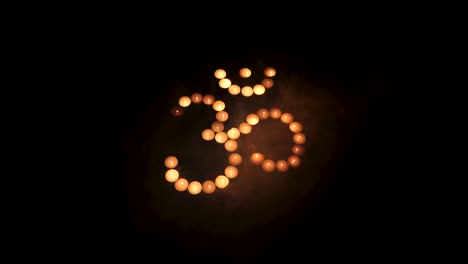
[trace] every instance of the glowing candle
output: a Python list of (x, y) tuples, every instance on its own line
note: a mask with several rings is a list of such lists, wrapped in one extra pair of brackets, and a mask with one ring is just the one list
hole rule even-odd
[(276, 74), (276, 70), (272, 67), (267, 67), (266, 69), (265, 67), (264, 74), (265, 76), (270, 77), (274, 77)]
[(220, 79), (222, 79), (226, 77), (226, 75), (227, 75), (225, 70), (221, 69), (217, 69), (214, 73), (215, 78)]
[(280, 118), (281, 121), (286, 124), (291, 124), (289, 123), (293, 122), (293, 118), (294, 119), (292, 114), (290, 113), (283, 113)]
[(164, 162), (166, 167), (169, 169), (175, 168), (178, 164), (178, 159), (174, 156), (168, 156), (165, 160)]
[(202, 138), (207, 141), (210, 141), (214, 139), (215, 135), (214, 131), (210, 129), (207, 129), (203, 130), (202, 134)]
[(229, 178), (236, 178), (238, 175), (238, 171), (237, 167), (230, 165), (226, 167), (224, 171), (226, 176)]
[(238, 95), (241, 91), (241, 90), (240, 86), (234, 84), (232, 85), (228, 88), (228, 92), (233, 95)]
[(264, 85), (258, 84), (254, 86), (253, 89), (254, 94), (259, 95), (261, 95), (265, 93), (265, 87), (263, 86)]
[(293, 136), (293, 141), (297, 144), (304, 144), (306, 139), (305, 135), (302, 133), (295, 133)]
[(216, 121), (212, 123), (211, 129), (215, 132), (217, 133), (223, 131), (224, 129), (224, 124), (222, 122)]
[(183, 108), (179, 106), (176, 106), (171, 109), (171, 114), (176, 117), (179, 117), (183, 115)]
[(269, 110), (265, 109), (266, 108), (262, 108), (258, 110), (257, 109), (257, 114), (259, 117), (259, 119), (264, 120), (268, 118), (269, 116)]
[(225, 142), (225, 149), (230, 152), (232, 152), (236, 150), (237, 150), (238, 146), (238, 144), (236, 140), (230, 139)]
[(220, 111), (224, 110), (225, 108), (225, 103), (223, 101), (217, 100), (219, 101), (215, 101), (213, 104), (213, 108), (214, 110), (219, 112)]
[(276, 165), (274, 161), (270, 159), (267, 159), (262, 162), (262, 169), (267, 172), (271, 172), (275, 170)]
[(247, 123), (251, 125), (255, 125), (259, 123), (259, 117), (255, 114), (250, 114), (248, 115), (247, 115), (246, 119)]
[(224, 132), (220, 132), (216, 133), (215, 137), (215, 141), (219, 143), (225, 143), (228, 139), (228, 137), (226, 133)]
[(274, 83), (274, 81), (273, 80), (269, 78), (266, 78), (262, 80), (262, 85), (266, 88), (268, 89), (269, 88), (273, 87)]
[(203, 183), (202, 187), (202, 191), (207, 194), (211, 194), (212, 193), (216, 190), (216, 186), (214, 182), (210, 180), (207, 180)]
[(270, 117), (274, 119), (279, 119), (281, 117), (282, 113), (282, 111), (278, 108), (273, 108), (271, 109), (270, 110)]
[(288, 162), (291, 167), (298, 167), (300, 165), (301, 161), (299, 157), (294, 155), (290, 155), (288, 158)]
[(202, 190), (202, 186), (200, 182), (197, 181), (193, 181), (189, 183), (188, 188), (189, 193), (190, 193), (194, 195), (199, 194)]
[(166, 171), (165, 175), (165, 179), (169, 182), (175, 182), (179, 177), (179, 172), (176, 170), (174, 169), (170, 169)]
[(188, 187), (188, 182), (187, 180), (183, 178), (179, 178), (174, 184), (175, 189), (180, 192), (185, 191)]
[(229, 114), (225, 111), (220, 111), (216, 113), (216, 119), (221, 122), (223, 122), (227, 121), (228, 117), (229, 119)]
[(217, 176), (215, 180), (215, 184), (217, 188), (223, 189), (228, 186), (229, 182), (229, 178), (227, 178), (227, 177), (223, 175), (218, 175), (220, 176)]
[(246, 96), (244, 97), (249, 97), (253, 95), (253, 91), (252, 87), (248, 86), (244, 86), (241, 90), (242, 95)]
[(236, 153), (231, 153), (229, 156), (228, 160), (230, 164), (236, 166), (241, 164), (242, 162), (242, 156), (240, 154)]
[(242, 68), (241, 70), (240, 68), (239, 75), (243, 78), (247, 78), (251, 76), (251, 70), (247, 68)]
[(203, 103), (207, 105), (212, 105), (214, 103), (215, 97), (212, 95), (208, 94), (204, 96), (203, 99)]
[(264, 158), (263, 154), (257, 152), (252, 154), (251, 155), (250, 159), (252, 163), (256, 165), (260, 165), (264, 160)]
[(224, 89), (226, 89), (230, 87), (231, 86), (231, 82), (230, 79), (224, 78), (220, 80), (219, 81), (219, 86)]
[(194, 93), (193, 95), (192, 93), (191, 100), (192, 102), (197, 104), (202, 102), (203, 98), (203, 97), (204, 96), (199, 93)]
[(289, 169), (289, 165), (287, 161), (285, 160), (278, 160), (276, 163), (276, 169), (280, 172), (285, 172)]
[(239, 131), (243, 134), (249, 134), (252, 130), (252, 126), (249, 124), (244, 122), (239, 125)]
[(183, 97), (180, 97), (179, 101), (179, 105), (183, 107), (187, 107), (191, 104), (191, 100), (190, 97), (186, 96), (181, 96)]
[(303, 155), (304, 153), (304, 148), (300, 145), (294, 145), (292, 148), (292, 153), (296, 155)]
[(297, 133), (301, 132), (303, 127), (302, 128), (302, 124), (296, 121), (293, 122), (289, 124), (289, 128), (293, 133)]
[(234, 128), (229, 129), (227, 132), (228, 137), (231, 139), (238, 139), (240, 136), (240, 132), (238, 128), (232, 127)]

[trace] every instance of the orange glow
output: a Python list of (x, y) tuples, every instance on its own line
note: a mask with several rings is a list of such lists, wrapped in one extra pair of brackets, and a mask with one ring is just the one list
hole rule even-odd
[(206, 180), (203, 184), (202, 187), (202, 191), (207, 194), (215, 193), (213, 192), (216, 190), (216, 186), (214, 182), (210, 180)]
[(227, 178), (227, 177), (223, 175), (218, 175), (220, 176), (217, 176), (215, 180), (215, 184), (217, 188), (223, 189), (229, 185), (229, 178)]
[(270, 117), (274, 119), (279, 119), (281, 116), (282, 115), (282, 111), (278, 108), (272, 108), (270, 111)]
[(202, 102), (203, 98), (203, 97), (204, 96), (199, 93), (194, 93), (193, 95), (192, 93), (191, 100), (192, 102), (197, 104)]
[(217, 100), (219, 101), (215, 101), (213, 104), (213, 108), (214, 110), (220, 112), (218, 111), (223, 111), (225, 108), (225, 103), (223, 101)]
[(290, 124), (294, 119), (292, 114), (290, 113), (283, 113), (280, 118), (281, 121), (286, 124)]
[(302, 124), (296, 121), (293, 122), (289, 124), (289, 128), (293, 133), (297, 133), (301, 132), (303, 127), (302, 128)]
[(259, 123), (259, 117), (255, 114), (250, 114), (248, 115), (247, 115), (246, 119), (247, 123), (251, 125), (255, 125)]
[(225, 143), (228, 139), (228, 137), (226, 133), (224, 132), (220, 132), (216, 133), (215, 137), (215, 141), (219, 143)]
[(188, 182), (187, 180), (183, 178), (179, 178), (174, 184), (174, 186), (176, 190), (181, 192), (187, 190), (188, 186)]
[(278, 160), (276, 163), (276, 169), (280, 172), (285, 172), (289, 169), (289, 165), (287, 161), (285, 160)]
[(222, 79), (226, 77), (226, 75), (227, 75), (225, 70), (221, 69), (217, 69), (214, 73), (215, 78), (220, 79)]
[(216, 98), (212, 95), (208, 94), (204, 96), (203, 99), (204, 104), (209, 105), (213, 104), (215, 99)]
[(274, 81), (273, 80), (269, 78), (266, 78), (262, 80), (262, 85), (266, 88), (268, 89), (269, 88), (273, 87), (274, 83)]
[(230, 154), (228, 159), (230, 164), (236, 166), (241, 164), (242, 162), (242, 156), (240, 154), (236, 153), (232, 153)]
[(224, 171), (226, 176), (229, 178), (236, 178), (238, 175), (238, 171), (237, 167), (230, 165), (231, 166), (227, 166)]
[(256, 152), (258, 153), (253, 153), (250, 158), (251, 162), (254, 164), (259, 165), (264, 161), (264, 157), (263, 154)]
[(231, 86), (231, 82), (230, 79), (224, 78), (220, 80), (219, 81), (219, 86), (224, 89), (226, 89), (230, 87)]
[(214, 132), (220, 132), (224, 130), (224, 124), (222, 122), (216, 121), (214, 123), (213, 121), (211, 128), (213, 131)]
[(178, 159), (174, 156), (169, 156), (165, 159), (164, 163), (166, 167), (166, 168), (171, 169), (175, 168), (178, 164)]
[(243, 78), (247, 78), (251, 76), (251, 70), (247, 68), (243, 68), (239, 71), (239, 75)]
[(252, 126), (249, 124), (244, 122), (239, 125), (239, 131), (243, 134), (249, 134), (252, 130)]
[(267, 67), (264, 71), (264, 75), (268, 77), (274, 77), (276, 74), (276, 70), (272, 67)]
[(234, 84), (232, 85), (228, 88), (229, 93), (233, 95), (236, 95), (240, 93), (241, 91), (241, 90), (240, 86)]
[(269, 116), (269, 110), (265, 109), (266, 108), (262, 108), (257, 111), (257, 115), (259, 116), (259, 119), (264, 120), (268, 118)]
[(179, 177), (179, 172), (176, 170), (174, 169), (170, 169), (166, 171), (165, 175), (165, 179), (169, 182), (175, 182)]
[(240, 137), (240, 133), (239, 129), (234, 127), (234, 128), (229, 129), (227, 132), (228, 137), (231, 139), (238, 139)]
[(301, 163), (301, 161), (299, 157), (294, 155), (290, 155), (288, 158), (288, 162), (291, 167), (298, 167)]
[(176, 117), (179, 117), (183, 115), (183, 108), (179, 106), (176, 106), (171, 109), (171, 114)]
[(302, 133), (295, 133), (293, 136), (293, 141), (297, 144), (304, 144), (306, 139), (305, 135)]
[(274, 161), (270, 159), (267, 159), (262, 162), (262, 169), (267, 172), (271, 172), (275, 170), (275, 167), (276, 165)]
[(259, 95), (261, 95), (265, 93), (265, 87), (263, 86), (264, 85), (258, 84), (254, 86), (253, 89), (254, 94)]
[(242, 95), (246, 96), (244, 97), (249, 97), (253, 95), (253, 91), (252, 87), (248, 86), (244, 86), (241, 90)]
[(220, 111), (216, 113), (216, 119), (221, 122), (225, 122), (229, 117), (229, 114), (225, 111)]
[(227, 140), (225, 144), (225, 148), (227, 151), (232, 152), (236, 150), (237, 150), (238, 146), (238, 144), (236, 140), (230, 139), (228, 140)]
[(189, 193), (190, 193), (194, 195), (199, 194), (202, 190), (202, 186), (200, 182), (197, 181), (193, 181), (188, 185), (188, 189)]
[(207, 141), (210, 141), (214, 139), (215, 135), (214, 131), (210, 129), (207, 129), (203, 130), (202, 134), (202, 138)]
[(296, 155), (303, 155), (304, 153), (304, 147), (300, 145), (294, 145), (292, 148), (292, 153)]
[(181, 96), (183, 97), (180, 97), (179, 101), (179, 105), (183, 107), (187, 107), (191, 104), (191, 100), (190, 97), (186, 96)]

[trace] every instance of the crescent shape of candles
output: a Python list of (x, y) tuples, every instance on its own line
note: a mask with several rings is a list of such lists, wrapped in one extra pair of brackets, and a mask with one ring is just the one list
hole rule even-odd
[[(292, 168), (300, 167), (301, 161), (300, 156), (304, 154), (304, 149), (303, 145), (306, 140), (306, 136), (302, 132), (303, 126), (299, 121), (295, 120), (292, 113), (284, 112), (279, 108), (275, 107), (270, 109), (262, 108), (258, 109), (256, 113), (248, 114), (243, 122), (237, 127), (233, 127), (225, 131), (224, 123), (229, 119), (229, 114), (225, 111), (226, 103), (220, 100), (216, 100), (214, 96), (210, 94), (203, 95), (199, 93), (195, 93), (190, 96), (183, 96), (179, 98), (178, 105), (171, 110), (171, 114), (176, 117), (181, 116), (186, 108), (192, 104), (198, 104), (202, 103), (212, 108), (216, 113), (216, 120), (212, 123), (211, 127), (206, 129), (201, 132), (202, 139), (206, 141), (214, 141), (220, 144), (224, 144), (225, 151), (231, 152), (228, 158), (228, 165), (223, 172), (218, 174), (214, 180), (206, 180), (202, 183), (196, 180), (190, 181), (180, 175), (177, 169), (179, 162), (176, 156), (170, 155), (164, 160), (164, 164), (167, 169), (165, 175), (166, 181), (174, 184), (175, 189), (180, 192), (188, 191), (191, 194), (196, 195), (201, 193), (210, 194), (214, 193), (218, 189), (223, 189), (227, 187), (231, 180), (235, 179), (238, 175), (238, 166), (245, 160), (239, 153), (235, 152), (238, 148), (238, 144), (237, 140), (240, 136), (249, 134), (252, 130), (261, 120), (265, 120), (269, 118), (276, 119), (288, 126), (292, 134), (292, 138), (294, 145), (291, 150), (292, 152), (289, 156), (279, 160), (273, 160), (267, 157), (267, 155), (259, 152), (252, 153), (249, 158), (252, 164), (261, 166), (265, 172), (272, 172), (276, 170), (279, 172), (285, 172)], [(232, 83), (230, 79), (226, 78), (227, 74), (225, 70), (221, 69), (217, 69), (214, 73), (215, 78), (219, 79), (218, 83), (220, 88), (225, 89), (232, 95), (242, 94), (246, 97), (265, 94), (266, 89), (272, 88), (274, 83), (272, 79), (276, 74), (276, 70), (270, 66), (264, 69), (264, 78), (261, 84), (257, 84), (252, 87), (248, 86), (241, 87)], [(238, 71), (241, 78), (248, 78), (251, 76), (251, 70), (247, 68), (243, 68)]]

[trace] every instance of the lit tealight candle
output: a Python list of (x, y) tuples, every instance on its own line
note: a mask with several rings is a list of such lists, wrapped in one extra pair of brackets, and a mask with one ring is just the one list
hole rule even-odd
[(259, 95), (261, 95), (265, 93), (265, 87), (263, 86), (264, 85), (258, 84), (254, 86), (253, 89), (254, 94)]
[(232, 127), (234, 128), (229, 129), (227, 132), (228, 137), (231, 139), (238, 139), (240, 136), (240, 132), (238, 128)]
[(197, 104), (202, 102), (203, 98), (203, 97), (204, 96), (199, 93), (194, 93), (193, 95), (192, 93), (191, 100), (192, 102)]
[(257, 109), (257, 114), (261, 120), (263, 120), (268, 119), (269, 115), (269, 110), (265, 109), (266, 108), (262, 108), (258, 110)]
[(295, 133), (293, 136), (293, 141), (297, 144), (304, 144), (306, 139), (305, 135), (302, 133)]
[(176, 106), (171, 109), (171, 114), (176, 117), (179, 117), (183, 115), (183, 108), (179, 106)]
[(231, 165), (237, 166), (241, 164), (242, 162), (242, 156), (240, 154), (236, 153), (231, 153), (229, 156), (228, 160)]
[(244, 86), (241, 90), (242, 95), (246, 96), (244, 97), (249, 97), (253, 95), (253, 91), (252, 87), (248, 86)]
[(226, 167), (224, 171), (226, 176), (229, 178), (236, 178), (238, 175), (238, 171), (237, 167), (230, 165)]
[(221, 144), (224, 143), (228, 140), (228, 137), (226, 133), (224, 132), (220, 132), (216, 133), (215, 137), (215, 141)]
[(197, 181), (193, 181), (189, 183), (188, 188), (189, 193), (190, 193), (194, 195), (199, 194), (202, 190), (202, 186), (200, 182)]
[(179, 105), (183, 107), (187, 107), (191, 104), (191, 100), (190, 97), (186, 96), (181, 96), (183, 97), (180, 97), (179, 101)]
[(292, 148), (292, 153), (296, 155), (303, 155), (304, 153), (304, 147), (300, 145), (294, 145)]
[(165, 175), (165, 179), (169, 182), (171, 182), (171, 183), (176, 181), (177, 179), (178, 181), (179, 176), (179, 172), (177, 170), (173, 169), (170, 169), (166, 171)]
[(269, 88), (273, 87), (274, 83), (274, 81), (273, 80), (269, 78), (266, 78), (262, 80), (262, 85), (266, 88), (268, 89)]
[(283, 113), (280, 118), (281, 121), (286, 124), (291, 124), (289, 123), (293, 122), (293, 118), (294, 119), (292, 114), (290, 113)]
[(262, 162), (262, 169), (267, 172), (271, 172), (275, 170), (276, 165), (274, 161), (270, 159), (267, 159)]
[(224, 124), (222, 122), (216, 121), (212, 123), (211, 129), (215, 132), (217, 133), (223, 131), (224, 129)]
[(280, 172), (285, 172), (289, 169), (289, 165), (287, 161), (285, 160), (278, 160), (276, 163), (276, 169)]
[(251, 70), (247, 68), (242, 68), (241, 70), (240, 68), (239, 75), (243, 78), (247, 78), (251, 76)]
[(265, 67), (264, 74), (265, 76), (270, 77), (274, 77), (276, 74), (276, 70), (272, 67), (267, 67), (266, 69)]
[(189, 184), (187, 180), (183, 178), (179, 178), (174, 184), (174, 186), (176, 190), (181, 192), (186, 190), (188, 188), (188, 184)]
[(219, 81), (219, 86), (224, 89), (226, 89), (230, 87), (231, 86), (231, 82), (230, 79), (224, 78), (220, 80)]
[(215, 99), (216, 98), (212, 95), (209, 94), (205, 95), (204, 95), (203, 99), (203, 103), (207, 105), (212, 105), (214, 103)]
[(289, 124), (289, 128), (293, 133), (297, 133), (301, 132), (303, 127), (302, 128), (302, 124), (296, 121), (293, 122)]
[(225, 103), (223, 101), (217, 100), (219, 101), (215, 101), (213, 104), (213, 108), (214, 110), (220, 112), (218, 111), (223, 111), (225, 108)]
[(255, 125), (259, 123), (259, 117), (255, 114), (250, 114), (248, 115), (247, 115), (246, 119), (247, 123), (251, 125)]
[(263, 160), (264, 162), (264, 158), (263, 154), (256, 152), (251, 155), (250, 159), (253, 164), (258, 165), (262, 164)]
[(236, 150), (237, 150), (238, 146), (238, 144), (236, 140), (230, 139), (226, 141), (224, 146), (227, 151), (232, 152)]
[(166, 167), (166, 168), (171, 169), (175, 168), (178, 164), (178, 159), (174, 156), (169, 156), (165, 159), (164, 163)]
[(240, 86), (233, 84), (228, 88), (228, 92), (233, 95), (238, 95), (241, 91), (241, 90)]
[(292, 167), (298, 167), (301, 163), (301, 161), (299, 157), (295, 155), (290, 155), (288, 158), (288, 164)]
[(252, 130), (252, 126), (249, 124), (245, 122), (244, 122), (239, 125), (239, 131), (243, 134), (249, 134)]
[(217, 69), (214, 73), (215, 78), (220, 79), (222, 79), (226, 77), (226, 75), (227, 75), (225, 70), (221, 69)]
[(220, 176), (217, 176), (215, 180), (215, 184), (217, 188), (223, 189), (229, 185), (229, 178), (227, 178), (227, 177), (223, 175), (218, 175)]
[(221, 122), (223, 122), (227, 121), (228, 117), (229, 119), (229, 114), (225, 111), (220, 111), (216, 113), (216, 119)]
[(270, 110), (270, 117), (274, 119), (279, 119), (281, 117), (282, 113), (281, 109), (277, 108), (273, 108), (271, 109)]
[(202, 131), (202, 138), (207, 141), (210, 141), (214, 139), (215, 135), (214, 131), (210, 129), (206, 129)]
[(213, 192), (216, 190), (216, 186), (214, 182), (210, 180), (206, 180), (203, 184), (202, 187), (202, 191), (207, 194), (215, 193)]

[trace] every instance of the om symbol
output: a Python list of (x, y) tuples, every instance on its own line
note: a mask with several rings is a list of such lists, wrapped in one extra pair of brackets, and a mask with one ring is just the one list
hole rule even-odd
[[(167, 156), (163, 162), (166, 168), (165, 177), (167, 182), (172, 183), (177, 191), (182, 192), (187, 191), (191, 194), (196, 195), (202, 193), (209, 194), (213, 193), (218, 189), (225, 189), (239, 174), (238, 166), (243, 162), (248, 161), (255, 165), (261, 166), (263, 171), (268, 172), (278, 171), (284, 173), (291, 169), (297, 168), (301, 163), (301, 157), (304, 152), (304, 144), (306, 140), (302, 123), (296, 120), (292, 113), (282, 111), (282, 109), (275, 107), (270, 109), (260, 108), (254, 113), (247, 114), (243, 122), (238, 125), (228, 129), (225, 128), (225, 123), (229, 118), (229, 113), (225, 110), (226, 106), (225, 102), (217, 99), (211, 94), (194, 93), (190, 96), (183, 96), (179, 98), (178, 105), (172, 109), (172, 116), (181, 116), (186, 108), (193, 104), (203, 104), (213, 109), (216, 113), (216, 119), (209, 128), (204, 129), (201, 133), (202, 140), (213, 141), (224, 145), (225, 150), (230, 153), (228, 159), (229, 165), (212, 180), (206, 180), (202, 183), (196, 180), (190, 180), (181, 176), (178, 169), (179, 161), (177, 157), (173, 155)], [(268, 157), (268, 153), (253, 152), (247, 159), (238, 153), (238, 139), (243, 135), (249, 134), (258, 123), (269, 118), (275, 119), (288, 126), (292, 134), (292, 139), (294, 143), (289, 156), (275, 161)], [(242, 95), (246, 97), (263, 95), (275, 86), (274, 78), (277, 72), (273, 67), (266, 67), (263, 72), (264, 77), (261, 83), (251, 86), (246, 85), (242, 87), (234, 83), (228, 78), (225, 70), (217, 69), (214, 74), (220, 88), (226, 90), (232, 95)], [(246, 79), (250, 77), (252, 72), (247, 68), (241, 68), (239, 72), (240, 77)]]

